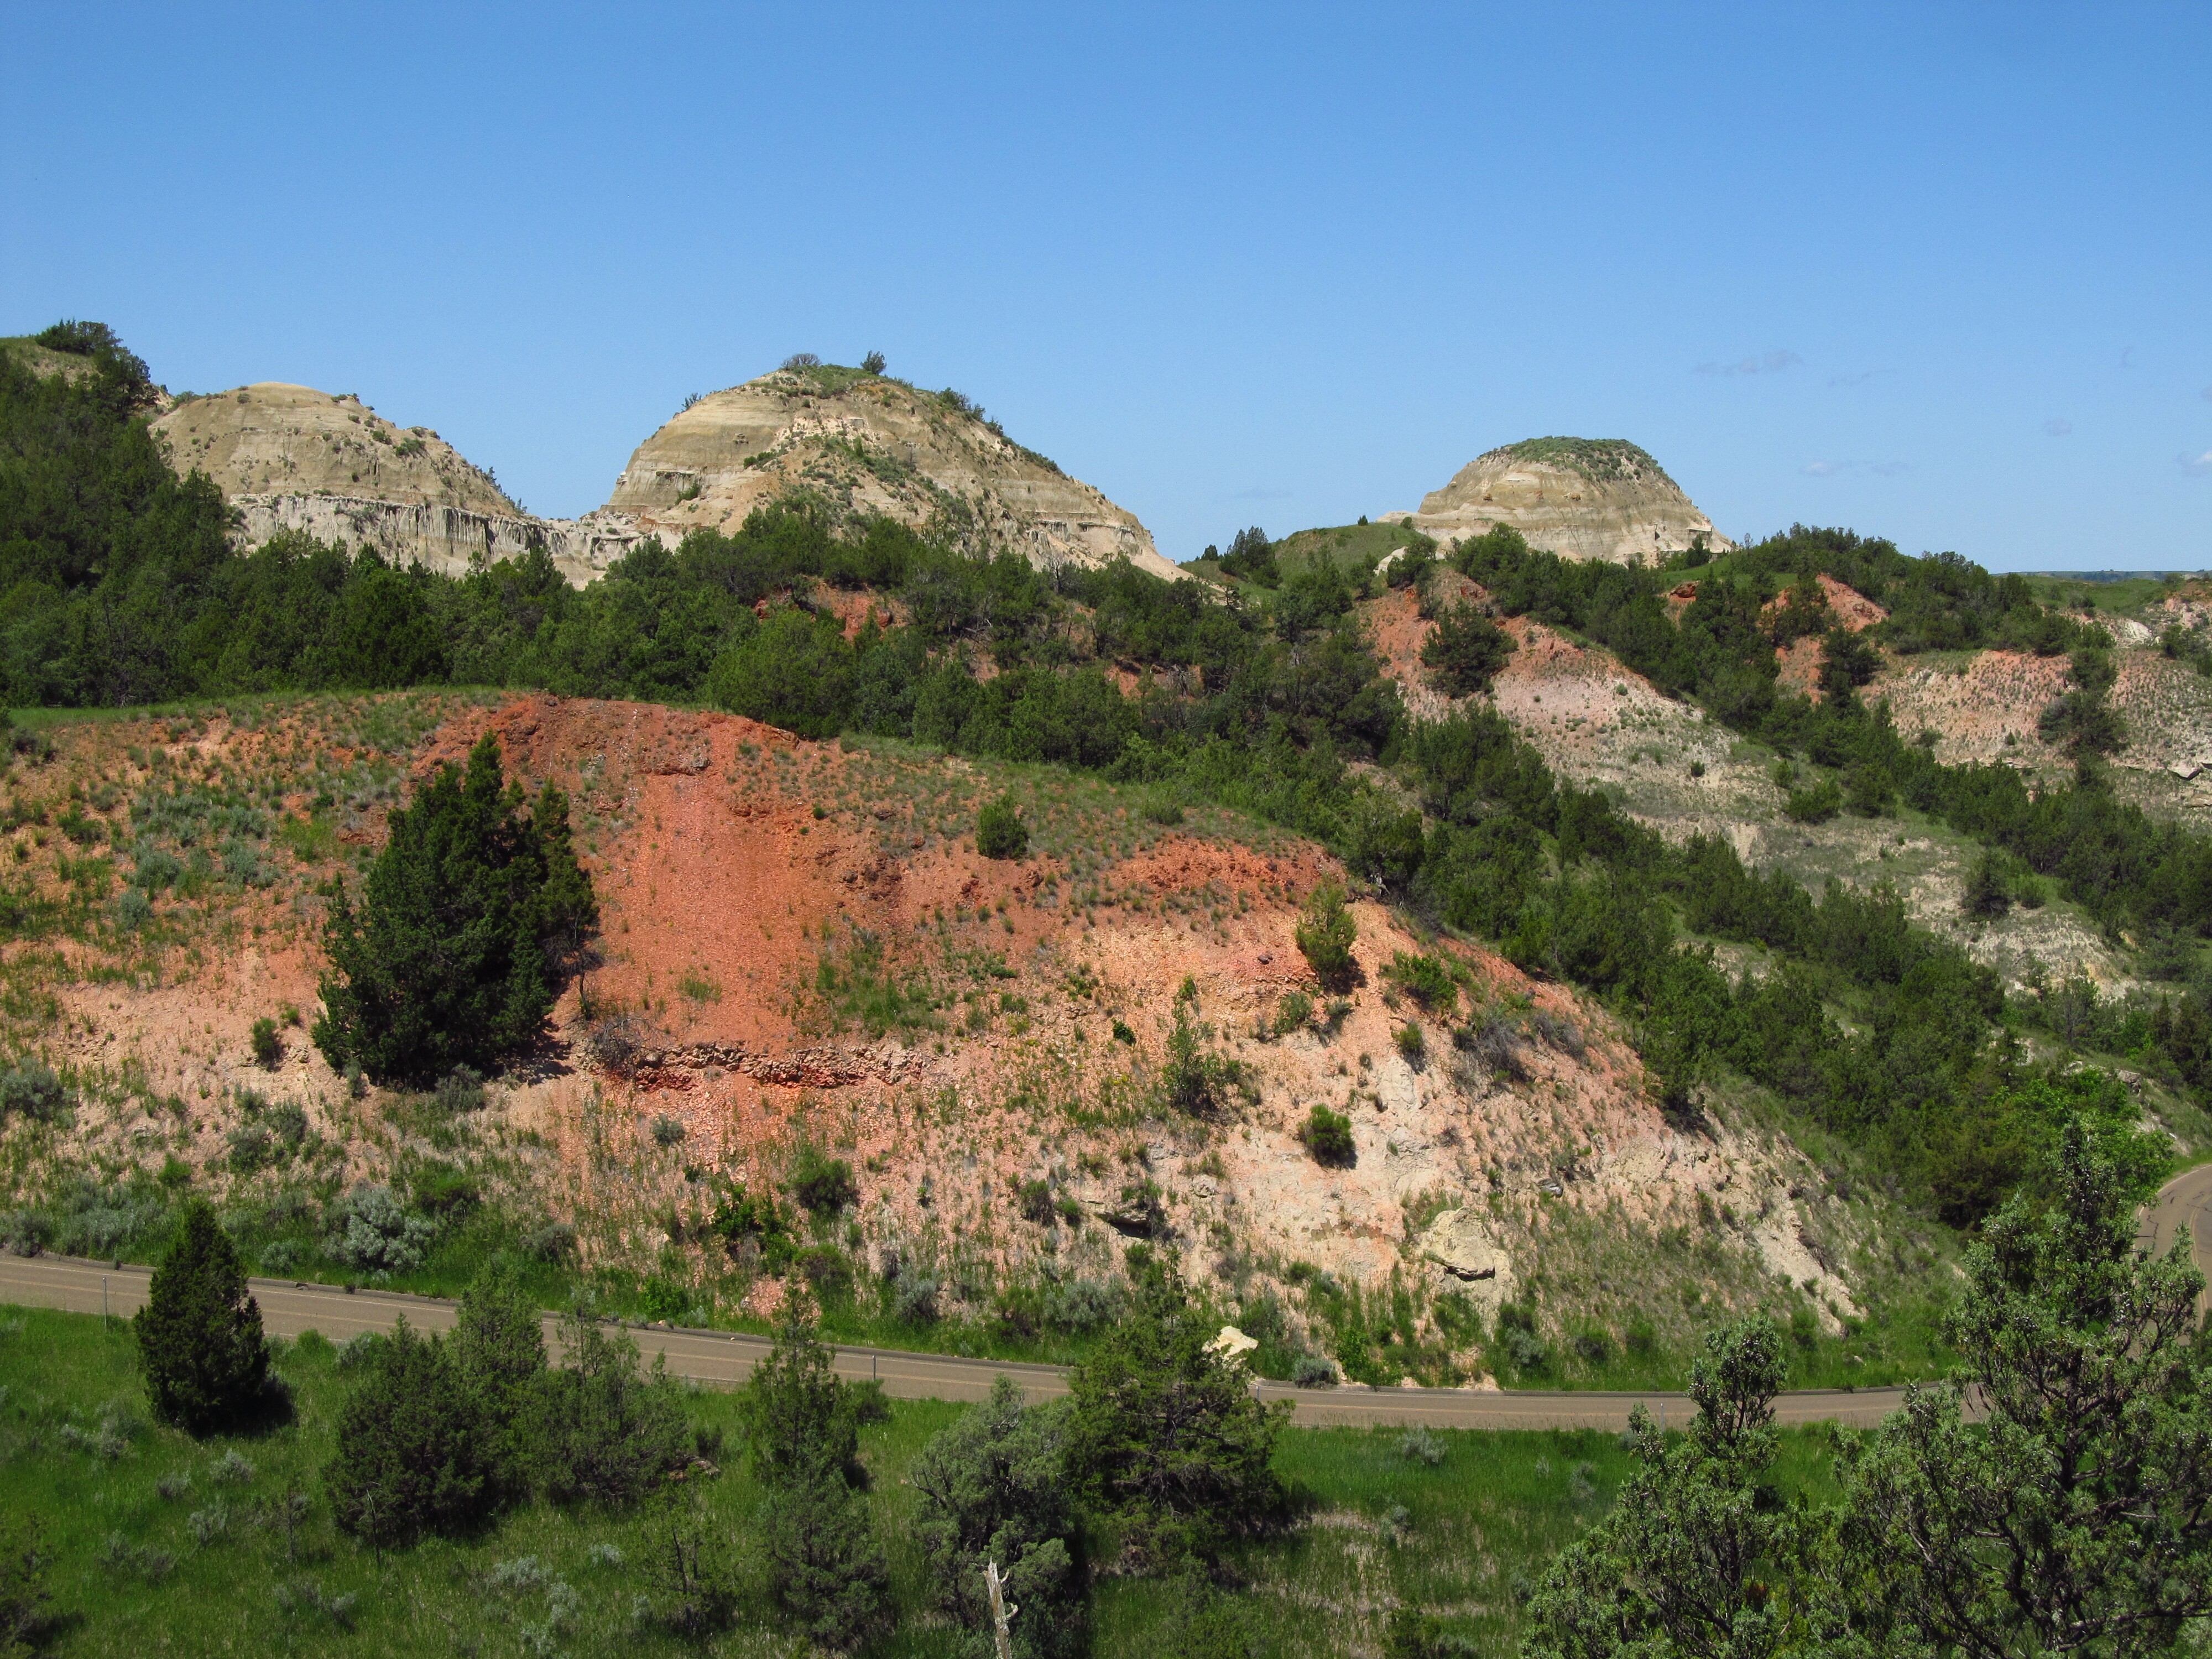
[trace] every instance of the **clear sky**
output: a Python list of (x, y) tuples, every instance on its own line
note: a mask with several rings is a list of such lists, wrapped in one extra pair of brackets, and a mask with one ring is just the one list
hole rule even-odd
[(0, 135), (0, 333), (77, 315), (110, 321), (173, 389), (283, 379), (362, 395), (394, 421), (433, 426), (538, 512), (572, 515), (601, 502), (631, 450), (690, 392), (738, 383), (799, 349), (845, 363), (879, 348), (896, 374), (975, 397), (1017, 436), (1139, 514), (1177, 559), (1255, 521), (1274, 533), (1414, 505), (1478, 452), (1529, 435), (1626, 436), (1645, 446), (1729, 535), (1832, 523), (2010, 569), (2212, 566), (2212, 6), (2128, 4), (1299, 6), (299, 6), (0, 4), (7, 89)]

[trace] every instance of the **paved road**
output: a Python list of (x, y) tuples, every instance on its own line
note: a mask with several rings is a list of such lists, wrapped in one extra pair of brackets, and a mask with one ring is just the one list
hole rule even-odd
[[(2212, 1164), (2203, 1164), (2183, 1172), (2164, 1186), (2142, 1212), (2142, 1240), (2154, 1254), (2162, 1254), (2173, 1243), (2178, 1230), (2185, 1225), (2191, 1231), (2193, 1264), (2212, 1281)], [(2199, 1296), (2199, 1310), (2202, 1313), (2212, 1291), (2212, 1284)]]
[[(1638, 1402), (1671, 1425), (1686, 1424), (1693, 1410), (1683, 1395), (1346, 1387), (1316, 1390), (1262, 1382), (1261, 1397), (1294, 1401), (1294, 1422), (1302, 1425), (1395, 1425), (1500, 1429), (1623, 1429)], [(249, 1282), (270, 1334), (292, 1337), (311, 1328), (334, 1340), (389, 1328), (402, 1314), (419, 1330), (442, 1330), (454, 1324), (457, 1304), (442, 1299), (255, 1279)], [(1050, 1366), (842, 1346), (834, 1351), (836, 1370), (850, 1379), (875, 1378), (892, 1397), (973, 1401), (986, 1396), (996, 1375), (1011, 1375), (1033, 1399), (1066, 1393), (1065, 1370)], [(0, 1255), (0, 1303), (127, 1316), (145, 1299), (151, 1269), (49, 1256), (30, 1259)], [(644, 1354), (665, 1353), (671, 1373), (711, 1386), (734, 1388), (768, 1351), (766, 1338), (700, 1330), (632, 1328)], [(1785, 1393), (1777, 1403), (1777, 1419), (1784, 1425), (1829, 1420), (1869, 1426), (1898, 1407), (1902, 1389)]]

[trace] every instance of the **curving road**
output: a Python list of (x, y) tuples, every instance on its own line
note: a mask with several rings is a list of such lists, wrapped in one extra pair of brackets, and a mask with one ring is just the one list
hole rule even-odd
[(2162, 1255), (2173, 1243), (2179, 1230), (2185, 1225), (2191, 1232), (2192, 1262), (2208, 1279), (2208, 1291), (2200, 1293), (2197, 1308), (2202, 1315), (2212, 1293), (2212, 1162), (2189, 1169), (2168, 1182), (2146, 1206), (2141, 1217), (2142, 1241), (2153, 1255)]
[[(1265, 1381), (1255, 1385), (1261, 1398), (1294, 1401), (1293, 1422), (1303, 1425), (1395, 1425), (1495, 1429), (1625, 1429), (1633, 1407), (1641, 1402), (1665, 1423), (1686, 1424), (1694, 1410), (1683, 1394), (1345, 1387), (1311, 1390)], [(454, 1324), (457, 1304), (444, 1299), (255, 1278), (249, 1281), (270, 1333), (291, 1337), (312, 1328), (335, 1340), (390, 1328), (403, 1314), (418, 1330), (443, 1330)], [(1009, 1375), (1034, 1399), (1066, 1392), (1066, 1370), (1055, 1366), (842, 1346), (834, 1350), (836, 1370), (849, 1379), (875, 1379), (894, 1398), (983, 1399), (997, 1375)], [(128, 1316), (145, 1300), (151, 1269), (49, 1256), (28, 1259), (0, 1255), (0, 1303)], [(671, 1374), (715, 1387), (736, 1387), (769, 1349), (767, 1339), (754, 1335), (684, 1328), (631, 1327), (645, 1355), (665, 1354)], [(1904, 1391), (1887, 1387), (1861, 1391), (1816, 1390), (1786, 1393), (1777, 1401), (1777, 1419), (1784, 1425), (1829, 1421), (1869, 1427), (1898, 1407)], [(555, 1322), (546, 1319), (549, 1346), (554, 1340)]]

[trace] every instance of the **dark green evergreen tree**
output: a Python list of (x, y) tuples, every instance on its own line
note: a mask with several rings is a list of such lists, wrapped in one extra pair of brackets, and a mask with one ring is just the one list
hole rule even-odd
[(1487, 691), (1494, 678), (1516, 647), (1512, 637), (1470, 604), (1462, 602), (1440, 617), (1421, 651), (1421, 661), (1431, 672), (1439, 690), (1454, 698)]
[(500, 1498), (495, 1447), (476, 1397), (441, 1340), (417, 1337), (402, 1318), (392, 1339), (377, 1345), (368, 1371), (343, 1405), (337, 1425), (336, 1453), (324, 1477), (339, 1528), (379, 1550), (405, 1545), (423, 1535), (465, 1534), (489, 1516)]
[(987, 804), (979, 813), (975, 843), (977, 851), (984, 857), (998, 860), (1018, 860), (1025, 854), (1029, 840), (1029, 830), (1011, 793)]
[(537, 1039), (555, 998), (555, 978), (564, 956), (598, 920), (591, 884), (573, 854), (564, 795), (548, 786), (529, 814), (519, 784), (504, 784), (498, 740), (488, 732), (472, 749), (465, 770), (448, 764), (419, 790), (412, 805), (391, 815), (388, 842), (366, 876), (358, 910), (342, 893), (334, 895), (324, 942), (333, 968), (320, 987), (326, 1010), (313, 1029), (314, 1040), (334, 1066), (356, 1062), (374, 1078), (422, 1079), (444, 1075), (462, 1064), (483, 1068)]
[(969, 1632), (969, 1650), (981, 1659), (993, 1651), (984, 1567), (996, 1562), (1021, 1613), (1012, 1627), (1015, 1653), (1023, 1659), (1051, 1659), (1081, 1651), (1085, 1629), (1080, 1522), (1066, 1477), (1066, 1405), (1058, 1401), (1027, 1406), (1012, 1379), (1000, 1375), (990, 1395), (927, 1443), (909, 1470), (907, 1481), (921, 1497), (921, 1515), (916, 1528), (937, 1604)]
[(777, 1599), (795, 1624), (820, 1643), (842, 1647), (855, 1644), (880, 1622), (887, 1607), (888, 1567), (873, 1533), (860, 1489), (867, 1477), (856, 1455), (861, 1423), (883, 1412), (880, 1394), (846, 1384), (836, 1376), (809, 1304), (794, 1294), (779, 1326), (770, 1355), (754, 1369), (741, 1403), (754, 1476), (768, 1492), (762, 1516), (770, 1578)]
[(1699, 1410), (1687, 1433), (1670, 1445), (1641, 1404), (1633, 1412), (1630, 1433), (1642, 1467), (1626, 1484), (1607, 1516), (1561, 1554), (1533, 1602), (1524, 1650), (1531, 1659), (1609, 1659), (1619, 1654), (1759, 1659), (1778, 1650), (1789, 1628), (1789, 1602), (1773, 1586), (1795, 1567), (1796, 1517), (1772, 1500), (1765, 1480), (1777, 1448), (1771, 1402), (1787, 1374), (1779, 1335), (1770, 1322), (1753, 1316), (1714, 1332), (1693, 1369), (1691, 1391)]
[(538, 1463), (545, 1490), (556, 1501), (623, 1509), (635, 1504), (691, 1455), (692, 1440), (676, 1384), (666, 1376), (665, 1358), (656, 1358), (650, 1370), (640, 1376), (638, 1347), (632, 1339), (571, 1312), (561, 1322), (565, 1364), (547, 1374), (542, 1385), (543, 1406), (535, 1425)]
[(1272, 1453), (1291, 1407), (1286, 1401), (1264, 1406), (1250, 1395), (1249, 1372), (1208, 1347), (1216, 1332), (1170, 1268), (1147, 1263), (1127, 1312), (1091, 1354), (1072, 1371), (1067, 1455), (1072, 1485), (1101, 1516), (1116, 1524), (1136, 1554), (1157, 1564), (1212, 1558), (1230, 1539), (1259, 1531), (1279, 1520), (1284, 1493), (1272, 1467)]
[(247, 1291), (243, 1267), (234, 1245), (204, 1199), (187, 1201), (174, 1239), (153, 1275), (148, 1301), (133, 1319), (134, 1329), (153, 1413), (161, 1421), (198, 1436), (241, 1424), (265, 1405), (269, 1359), (258, 1305)]
[(502, 1491), (519, 1496), (529, 1489), (536, 1462), (538, 1419), (546, 1389), (547, 1361), (540, 1310), (526, 1291), (512, 1261), (501, 1255), (486, 1264), (465, 1292), (449, 1346), (450, 1357), (465, 1386), (471, 1392), (494, 1451), (496, 1478)]
[[(1835, 1559), (1815, 1579), (1831, 1589), (1831, 1622), (1867, 1651), (1959, 1654), (1984, 1659), (2033, 1654), (2143, 1655), (2169, 1650), (2189, 1622), (2212, 1613), (2212, 1401), (2196, 1311), (2203, 1277), (2192, 1267), (2185, 1233), (2161, 1259), (2140, 1254), (2135, 1214), (2148, 1185), (2079, 1123), (2069, 1127), (2039, 1193), (2018, 1194), (1987, 1222), (1966, 1260), (1966, 1290), (1949, 1333), (1964, 1361), (1949, 1382), (1910, 1394), (1905, 1408), (1866, 1440), (1847, 1443), (1842, 1462), (1845, 1489)], [(1966, 1420), (1970, 1399), (1984, 1420)]]

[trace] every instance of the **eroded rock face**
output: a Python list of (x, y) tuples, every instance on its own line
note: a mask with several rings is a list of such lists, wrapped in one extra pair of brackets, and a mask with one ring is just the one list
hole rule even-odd
[(755, 507), (784, 499), (810, 499), (853, 520), (879, 514), (939, 533), (973, 551), (1017, 550), (1046, 568), (1063, 562), (1093, 566), (1121, 556), (1163, 578), (1180, 578), (1136, 517), (1042, 457), (1018, 445), (968, 407), (886, 377), (826, 367), (776, 372), (699, 399), (664, 425), (633, 454), (602, 514), (623, 514), (672, 544), (693, 528), (734, 531)]
[(406, 505), (438, 505), (489, 517), (526, 517), (491, 477), (427, 428), (398, 428), (353, 396), (336, 397), (304, 386), (262, 383), (179, 403), (153, 424), (169, 446), (172, 463), (180, 473), (197, 469), (210, 474), (229, 498), (331, 495)]
[(1446, 486), (1426, 495), (1411, 522), (1425, 533), (1452, 542), (1478, 536), (1498, 524), (1511, 525), (1534, 547), (1577, 559), (1655, 565), (1701, 536), (1716, 552), (1733, 546), (1646, 452), (1626, 441), (1547, 438), (1507, 446), (1485, 453), (1465, 465)]
[(566, 580), (578, 587), (595, 579), (647, 533), (617, 515), (596, 515), (580, 520), (540, 520), (533, 516), (483, 513), (444, 504), (398, 502), (351, 495), (288, 493), (234, 495), (230, 501), (240, 514), (237, 542), (241, 547), (255, 548), (281, 532), (297, 532), (336, 546), (371, 548), (399, 566), (419, 562), (444, 574), (460, 575), (495, 561), (522, 556), (534, 541), (543, 544)]
[(1474, 1291), (1478, 1300), (1493, 1306), (1511, 1297), (1515, 1278), (1510, 1259), (1496, 1241), (1485, 1220), (1471, 1211), (1450, 1208), (1437, 1214), (1419, 1237), (1417, 1248), (1421, 1257), (1440, 1267), (1445, 1285)]
[(524, 512), (495, 482), (428, 428), (398, 428), (353, 396), (334, 396), (307, 386), (264, 382), (173, 404), (153, 424), (178, 472), (208, 472), (239, 514), (238, 545), (252, 548), (286, 531), (351, 549), (369, 548), (400, 565), (419, 562), (446, 574), (460, 574), (494, 560), (520, 556), (534, 541), (543, 544), (568, 581), (578, 586), (596, 577), (647, 532), (617, 517), (580, 522), (542, 520)]

